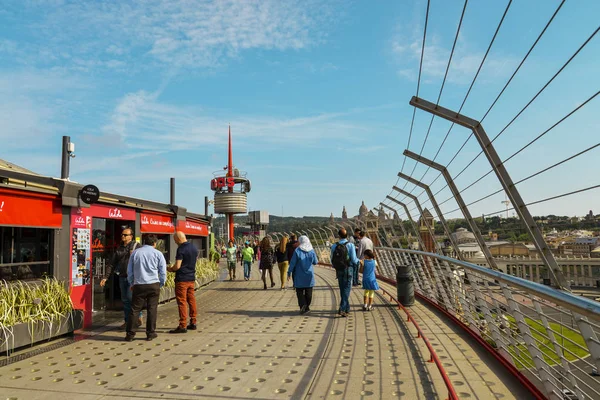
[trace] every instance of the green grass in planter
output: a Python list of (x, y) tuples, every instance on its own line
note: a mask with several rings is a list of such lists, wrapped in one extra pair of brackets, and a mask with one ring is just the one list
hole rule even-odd
[[(195, 277), (198, 282), (205, 280), (209, 280), (214, 279), (218, 276), (219, 269), (219, 265), (215, 262), (207, 259), (198, 259), (196, 265)], [(168, 289), (174, 289), (175, 285), (175, 272), (168, 272), (165, 285), (161, 290)]]
[(70, 296), (63, 283), (52, 278), (53, 279), (45, 279), (40, 283), (32, 284), (20, 282), (10, 284), (5, 281), (0, 281), (0, 326), (5, 328), (21, 323), (33, 323), (39, 321), (51, 322), (57, 318), (67, 316), (72, 310), (72, 305)]

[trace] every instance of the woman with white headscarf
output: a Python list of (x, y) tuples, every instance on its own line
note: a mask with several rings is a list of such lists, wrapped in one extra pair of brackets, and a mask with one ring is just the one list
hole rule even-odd
[(294, 251), (293, 255), (290, 261), (288, 272), (288, 281), (293, 275), (293, 281), (297, 296), (301, 315), (310, 311), (310, 306), (312, 298), (312, 292), (315, 284), (314, 271), (314, 266), (318, 262), (316, 254), (307, 236), (303, 235), (298, 239), (299, 245)]

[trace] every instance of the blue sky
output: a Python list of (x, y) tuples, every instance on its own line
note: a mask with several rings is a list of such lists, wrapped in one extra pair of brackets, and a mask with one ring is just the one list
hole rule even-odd
[[(232, 128), (234, 163), (253, 180), (248, 205), (278, 215), (339, 215), (344, 204), (355, 215), (363, 199), (371, 209), (388, 195), (404, 162), (402, 152), (407, 146), (412, 114), (408, 101), (416, 92), (426, 1), (182, 1), (112, 2), (41, 0), (1, 2), (0, 16), (0, 157), (43, 174), (59, 177), (61, 135), (70, 135), (78, 156), (71, 163), (71, 180), (95, 184), (104, 191), (167, 202), (170, 176), (177, 178), (177, 202), (192, 211), (202, 212), (212, 173), (226, 165), (228, 123)], [(599, 26), (600, 2), (585, 0), (566, 3), (528, 60), (483, 123), (490, 137), (495, 136)], [(596, 37), (494, 144), (504, 160), (600, 89), (600, 40)], [(462, 113), (480, 120), (560, 2), (547, 0), (514, 1)], [(458, 110), (508, 2), (470, 1), (440, 103)], [(597, 98), (506, 165), (516, 181), (599, 142), (599, 102)], [(460, 16), (463, 1), (432, 0), (419, 96), (436, 102)], [(518, 187), (527, 203), (598, 184), (598, 148)], [(409, 149), (433, 159), (450, 125), (437, 117), (423, 147), (431, 116), (418, 110)], [(597, 190), (533, 206), (532, 214), (584, 215), (591, 209), (600, 214)], [(446, 165), (469, 134), (464, 128), (454, 127), (436, 160)], [(501, 188), (493, 174), (463, 193), (469, 203)], [(456, 180), (462, 189), (490, 169), (482, 156)], [(448, 169), (456, 175), (480, 150), (472, 139)], [(472, 206), (474, 216), (503, 209), (500, 193)], [(407, 159), (402, 170), (420, 179), (426, 169)], [(430, 184), (438, 175), (430, 170), (422, 181)], [(445, 213), (457, 208), (453, 200), (442, 206)], [(440, 202), (450, 196), (446, 189), (437, 195)], [(443, 187), (441, 179), (431, 185), (435, 192)]]

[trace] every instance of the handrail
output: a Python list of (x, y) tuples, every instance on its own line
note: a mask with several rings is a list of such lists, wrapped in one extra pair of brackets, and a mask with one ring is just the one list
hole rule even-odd
[(407, 321), (412, 322), (416, 329), (418, 333), (417, 338), (421, 338), (430, 352), (430, 358), (429, 362), (434, 362), (436, 365), (448, 390), (449, 399), (454, 400), (458, 400), (459, 398), (440, 360), (428, 339), (424, 334), (416, 321), (407, 309), (391, 294), (386, 290), (384, 288), (380, 288), (384, 293), (390, 297), (390, 299), (397, 303), (399, 309), (403, 310), (407, 316)]
[[(562, 291), (534, 282), (506, 274), (470, 263), (462, 261), (449, 257), (421, 251), (414, 250), (402, 249), (403, 253), (419, 255), (426, 257), (434, 258), (475, 271), (492, 279), (515, 286), (532, 293), (539, 297), (570, 309), (595, 320), (598, 320), (600, 313), (600, 303), (588, 299), (584, 297), (574, 295), (568, 292)], [(375, 250), (397, 251), (400, 249), (385, 247), (379, 247)]]
[[(484, 348), (514, 376), (536, 399), (545, 399), (537, 387), (532, 383), (509, 362), (501, 356), (484, 340), (473, 332), (470, 328), (463, 324), (453, 315), (425, 296), (415, 291), (415, 296), (428, 304), (449, 318), (453, 322), (460, 327), (481, 346)], [(389, 278), (383, 276), (377, 275), (377, 278), (389, 284), (396, 285), (395, 281)]]
[[(417, 330), (417, 338), (421, 338), (430, 352), (430, 358), (429, 362), (434, 362), (436, 365), (441, 375), (448, 392), (449, 400), (458, 400), (459, 398), (442, 364), (433, 347), (425, 335), (416, 321), (407, 309), (391, 294), (383, 288), (380, 288), (384, 293), (390, 297), (390, 299), (397, 303), (399, 309), (403, 310), (407, 316), (407, 321), (411, 321)], [(332, 264), (322, 263), (317, 263), (323, 266), (332, 267)]]
[(21, 266), (40, 265), (46, 265), (50, 264), (50, 261), (39, 261), (37, 262), (25, 262), (5, 263), (0, 263), (0, 267), (4, 267)]

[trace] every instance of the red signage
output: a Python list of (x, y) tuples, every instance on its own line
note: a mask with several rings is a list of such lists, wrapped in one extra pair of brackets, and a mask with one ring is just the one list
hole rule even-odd
[(208, 226), (209, 225), (190, 221), (179, 221), (177, 225), (177, 230), (182, 232), (187, 235), (196, 236), (208, 236)]
[(34, 227), (60, 228), (62, 225), (62, 204), (58, 196), (49, 195), (17, 190), (0, 189), (0, 225)]
[(87, 228), (87, 229), (91, 228), (91, 224), (92, 218), (91, 216), (86, 216), (80, 215), (75, 211), (76, 212), (72, 212), (72, 224), (74, 228)]
[(134, 221), (136, 218), (136, 210), (112, 206), (95, 205), (90, 208), (94, 217), (122, 220), (127, 220)]
[(147, 233), (166, 233), (173, 234), (175, 229), (174, 230), (173, 218), (170, 216), (153, 214), (145, 213), (141, 213), (141, 231)]
[(223, 187), (233, 188), (235, 185), (235, 181), (233, 177), (219, 177), (211, 180), (211, 190), (215, 190), (225, 188)]

